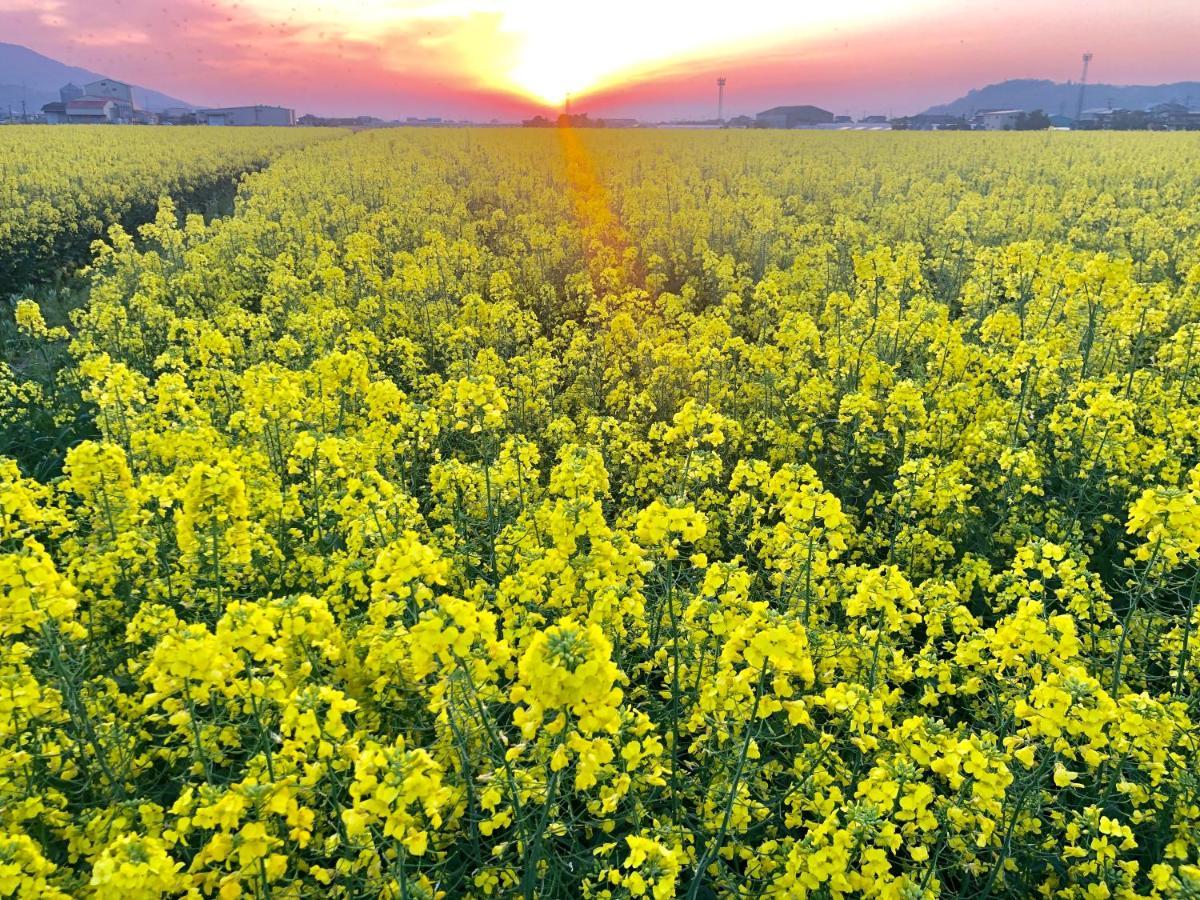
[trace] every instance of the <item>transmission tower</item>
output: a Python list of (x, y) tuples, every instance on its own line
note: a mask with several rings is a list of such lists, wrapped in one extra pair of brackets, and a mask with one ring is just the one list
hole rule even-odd
[(1082, 57), (1083, 65), (1075, 119), (1077, 123), (1080, 119), (1082, 114), (1089, 65), (1093, 57), (1092, 52), (1085, 52)]
[(723, 125), (723, 98), (726, 81), (726, 77), (717, 77), (718, 95), (718, 110), (717, 121), (718, 125)]

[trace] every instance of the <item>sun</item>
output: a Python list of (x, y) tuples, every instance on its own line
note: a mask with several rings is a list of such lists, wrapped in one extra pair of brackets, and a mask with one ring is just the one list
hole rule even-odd
[(551, 106), (560, 107), (569, 96), (596, 89), (615, 71), (628, 64), (628, 57), (620, 52), (620, 42), (613, 21), (589, 16), (584, 22), (565, 4), (518, 3), (506, 9), (502, 27), (514, 43), (510, 66), (499, 75), (511, 89)]
[(573, 60), (558, 52), (543, 52), (525, 56), (507, 74), (507, 78), (520, 93), (553, 107), (562, 107), (569, 97), (597, 87), (603, 76), (603, 72), (580, 65), (578, 60)]

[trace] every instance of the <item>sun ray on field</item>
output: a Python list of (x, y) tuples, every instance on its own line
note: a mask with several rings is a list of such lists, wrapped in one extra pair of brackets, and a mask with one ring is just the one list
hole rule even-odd
[(585, 250), (594, 282), (603, 279), (605, 271), (619, 267), (629, 246), (628, 237), (613, 209), (609, 192), (601, 180), (595, 161), (578, 129), (568, 126), (557, 129), (562, 150), (568, 188), (575, 218), (583, 237)]

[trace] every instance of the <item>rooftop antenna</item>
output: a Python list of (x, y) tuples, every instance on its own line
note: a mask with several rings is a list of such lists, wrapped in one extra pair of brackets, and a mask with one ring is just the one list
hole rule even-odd
[(1088, 70), (1093, 55), (1090, 51), (1084, 53), (1082, 57), (1083, 65), (1078, 97), (1076, 115), (1076, 121), (1079, 121), (1082, 115)]
[(718, 77), (716, 81), (718, 89), (718, 111), (717, 120), (718, 126), (723, 125), (723, 98), (726, 81), (726, 77)]

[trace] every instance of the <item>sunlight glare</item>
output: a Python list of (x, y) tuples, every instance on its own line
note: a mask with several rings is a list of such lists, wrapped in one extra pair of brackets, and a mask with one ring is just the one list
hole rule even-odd
[(897, 15), (927, 4), (900, 3), (895, 0), (852, 0), (839, 4), (768, 0), (745, 0), (734, 5), (706, 0), (687, 3), (657, 3), (644, 0), (616, 0), (584, 6), (547, 0), (521, 0), (503, 4), (502, 28), (516, 37), (515, 64), (500, 76), (507, 86), (551, 105), (560, 105), (567, 94), (577, 95), (637, 76), (690, 55), (723, 54), (764, 42), (824, 35), (839, 25)]
[[(648, 0), (614, 0), (585, 4), (545, 0), (362, 0), (342, 6), (321, 0), (250, 0), (259, 11), (282, 16), (357, 41), (385, 40), (401, 31), (416, 35), (419, 43), (453, 54), (461, 71), (489, 87), (517, 93), (550, 106), (560, 106), (567, 95), (579, 96), (614, 84), (652, 75), (655, 70), (689, 58), (732, 56), (746, 48), (826, 37), (835, 31), (920, 14), (948, 0), (843, 0), (839, 5), (801, 0), (742, 0), (735, 4), (706, 0), (685, 3)], [(400, 70), (414, 61), (402, 57), (396, 61)]]

